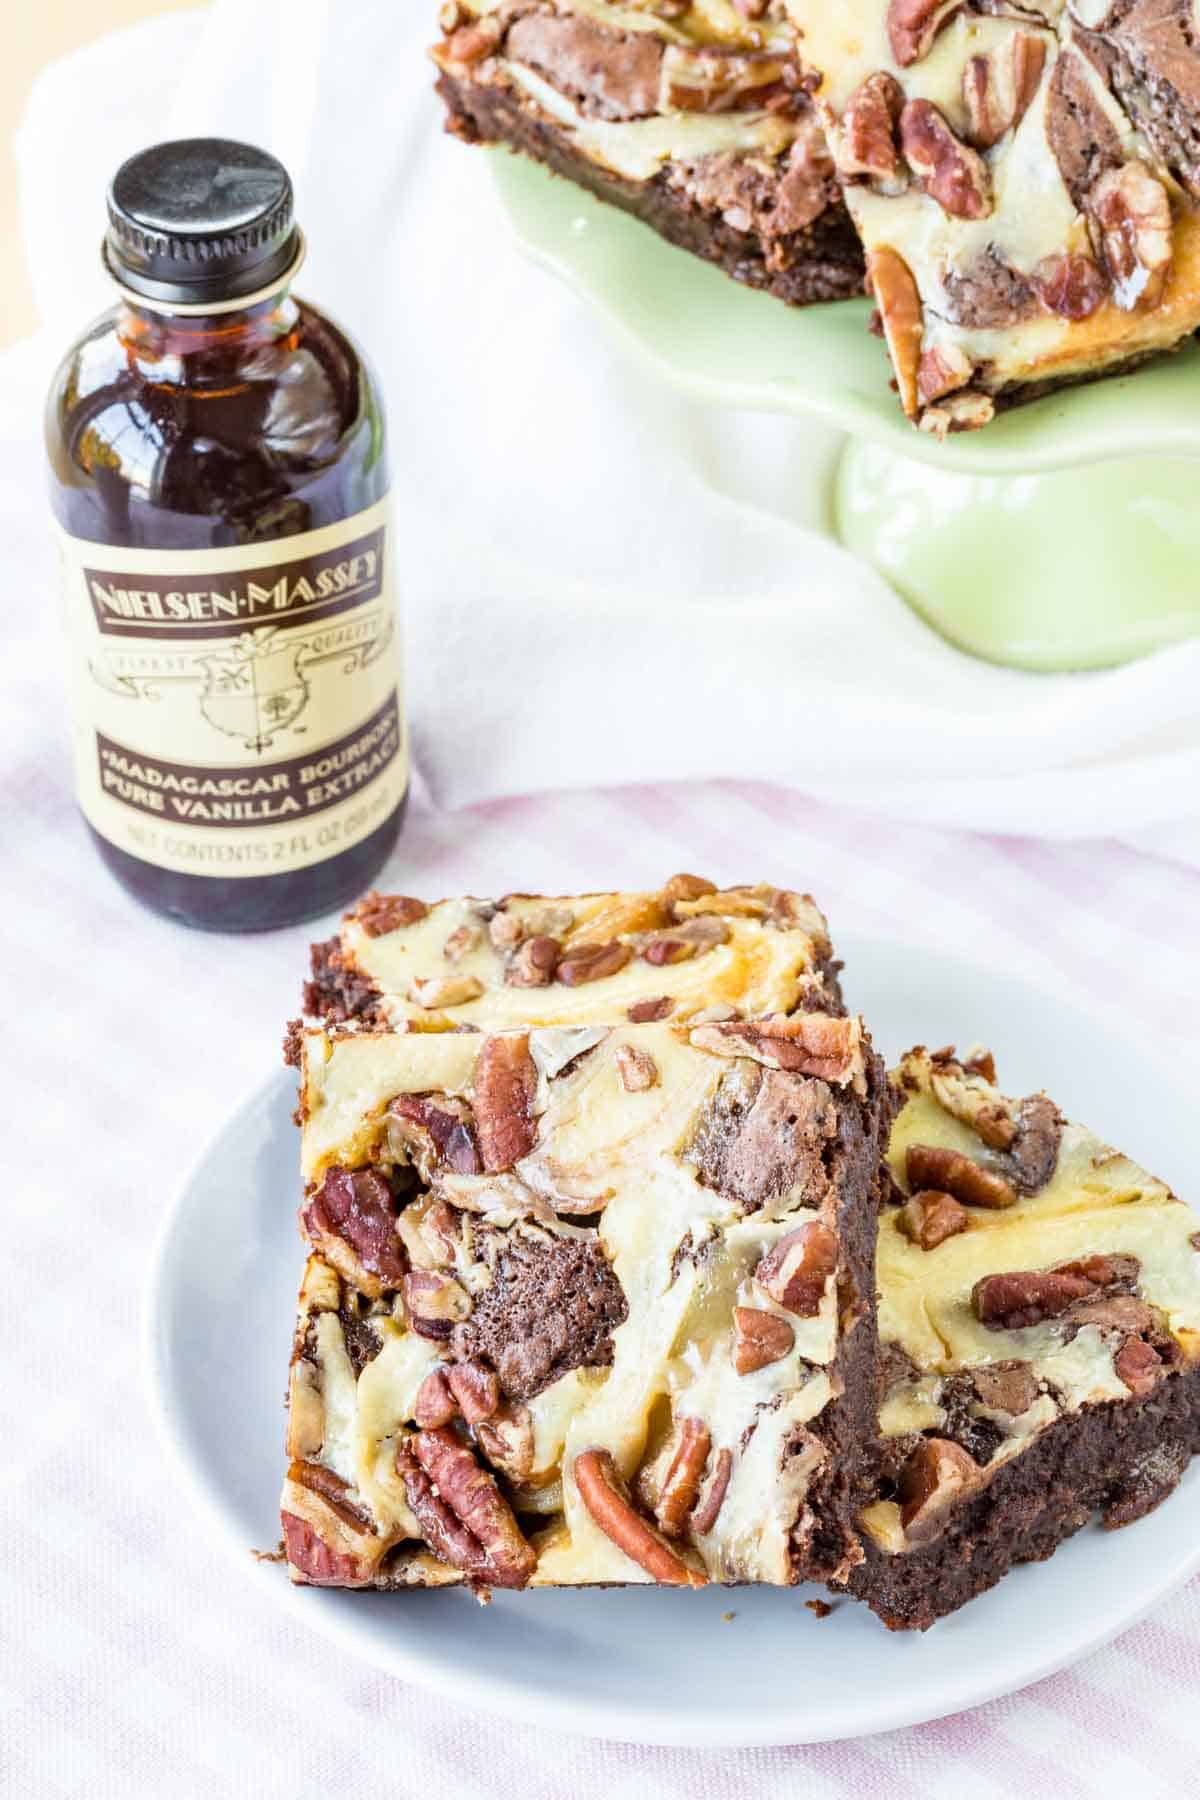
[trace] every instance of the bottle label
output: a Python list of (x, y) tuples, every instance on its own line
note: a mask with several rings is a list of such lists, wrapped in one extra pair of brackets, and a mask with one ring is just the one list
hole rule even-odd
[(82, 810), (97, 832), (118, 848), (169, 871), (222, 877), (259, 876), (304, 869), (346, 850), (381, 825), (403, 797), (407, 782), (407, 744), (401, 694), (399, 645), (385, 501), (333, 526), (268, 543), (192, 552), (114, 548), (61, 534), (70, 643), (78, 790)]

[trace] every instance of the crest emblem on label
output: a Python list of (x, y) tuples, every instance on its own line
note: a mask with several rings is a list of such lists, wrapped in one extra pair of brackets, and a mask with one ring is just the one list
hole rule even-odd
[(260, 753), (271, 747), (277, 735), (300, 718), (311, 694), (300, 663), (302, 645), (279, 640), (278, 627), (261, 627), (235, 640), (223, 653), (197, 659), (206, 679), (200, 695), (200, 709), (210, 724), (227, 735), (240, 739), (247, 749)]

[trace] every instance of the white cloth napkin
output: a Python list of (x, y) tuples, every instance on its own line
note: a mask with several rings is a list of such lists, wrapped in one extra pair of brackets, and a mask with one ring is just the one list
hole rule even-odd
[[(388, 401), (416, 763), (434, 803), (447, 807), (533, 789), (717, 776), (771, 779), (894, 818), (1045, 836), (1112, 835), (1200, 867), (1200, 642), (1113, 671), (1063, 678), (990, 668), (951, 649), (818, 527), (835, 435), (797, 421), (706, 409), (680, 397), (629, 361), (585, 302), (526, 261), (514, 245), (483, 156), (444, 137), (424, 50), (435, 31), (435, 0), (216, 0), (208, 13), (175, 17), (101, 41), (48, 71), (34, 95), (18, 144), (25, 229), (36, 293), (49, 326), (43, 344), (14, 353), (29, 379), (107, 297), (96, 259), (106, 179), (122, 155), (158, 136), (212, 131), (265, 142), (290, 165), (311, 250), (300, 286), (351, 328), (378, 366)], [(38, 462), (25, 415), (0, 426), (0, 464), (10, 580), (49, 581)]]

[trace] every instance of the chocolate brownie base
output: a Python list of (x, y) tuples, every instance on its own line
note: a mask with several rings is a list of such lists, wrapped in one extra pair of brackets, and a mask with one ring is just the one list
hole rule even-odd
[(996, 1471), (983, 1492), (959, 1508), (944, 1533), (931, 1545), (891, 1555), (866, 1539), (866, 1561), (849, 1576), (849, 1591), (867, 1602), (891, 1630), (924, 1629), (996, 1584), (1017, 1563), (1044, 1560), (1099, 1513), (1104, 1528), (1114, 1529), (1144, 1517), (1172, 1493), (1192, 1456), (1200, 1449), (1200, 1368), (1168, 1376), (1145, 1400), (1091, 1405), (1046, 1433), (1024, 1453)]
[(639, 218), (670, 243), (715, 264), (740, 283), (768, 292), (792, 306), (855, 297), (865, 291), (862, 248), (843, 206), (834, 203), (807, 229), (773, 241), (770, 261), (767, 242), (755, 232), (738, 229), (720, 214), (704, 208), (669, 186), (661, 174), (648, 181), (634, 181), (604, 169), (575, 149), (567, 132), (532, 114), (512, 92), (442, 74), (435, 85), (448, 110), (447, 129), (467, 143), (504, 144), (529, 156), (603, 200)]

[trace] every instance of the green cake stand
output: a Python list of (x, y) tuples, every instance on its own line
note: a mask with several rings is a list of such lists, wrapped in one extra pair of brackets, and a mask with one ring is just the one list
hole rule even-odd
[(929, 623), (961, 649), (996, 663), (1036, 670), (1076, 670), (1118, 664), (1200, 632), (1200, 347), (1194, 345), (1131, 376), (1066, 390), (1002, 415), (985, 430), (938, 443), (907, 424), (888, 385), (890, 370), (883, 347), (867, 333), (867, 300), (792, 310), (670, 246), (638, 222), (524, 159), (496, 150), (490, 159), (499, 194), (524, 251), (583, 293), (663, 379), (705, 403), (816, 418), (848, 435), (827, 499), (840, 541), (875, 566)]

